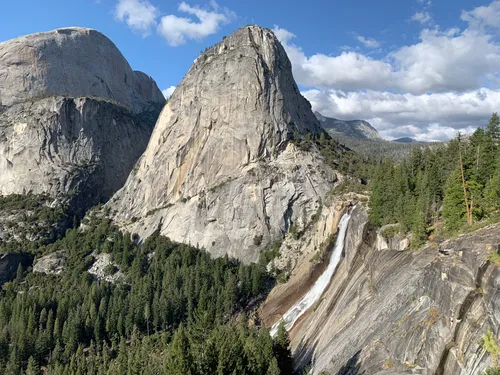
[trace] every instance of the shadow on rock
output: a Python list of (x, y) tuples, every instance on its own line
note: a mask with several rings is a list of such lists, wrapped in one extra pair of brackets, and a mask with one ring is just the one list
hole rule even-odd
[(311, 367), (313, 361), (313, 357), (317, 344), (309, 346), (305, 343), (303, 339), (298, 345), (294, 353), (294, 368), (297, 373), (301, 374), (306, 370)]
[(336, 375), (360, 375), (364, 374), (364, 371), (360, 373), (360, 364), (359, 359), (361, 352), (361, 350), (360, 350), (354, 354), (339, 371)]

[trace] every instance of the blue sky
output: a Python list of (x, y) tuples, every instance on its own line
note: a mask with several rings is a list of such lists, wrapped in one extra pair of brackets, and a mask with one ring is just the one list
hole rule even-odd
[(99, 30), (115, 43), (134, 69), (141, 70), (152, 76), (161, 89), (172, 88), (178, 84), (200, 51), (245, 24), (254, 23), (273, 29), (289, 54), (296, 79), (302, 92), (311, 102), (314, 108), (325, 115), (345, 119), (361, 118), (368, 120), (387, 138), (411, 136), (421, 140), (442, 140), (454, 136), (458, 130), (467, 132), (485, 123), (492, 112), (500, 110), (500, 40), (500, 1), (446, 0), (397, 0), (320, 1), (274, 0), (232, 1), (188, 0), (184, 2), (161, 0), (18, 0), (3, 2), (0, 17), (0, 41), (31, 33), (67, 26), (84, 26)]

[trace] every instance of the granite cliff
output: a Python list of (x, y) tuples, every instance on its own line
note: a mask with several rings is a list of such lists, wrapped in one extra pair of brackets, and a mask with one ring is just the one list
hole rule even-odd
[(82, 28), (67, 28), (29, 35), (0, 43), (0, 194), (45, 194), (69, 203), (75, 213), (82, 213), (88, 208), (107, 199), (122, 186), (134, 164), (146, 147), (156, 118), (165, 101), (154, 81), (144, 73), (134, 72), (114, 44), (105, 36), (94, 30)]
[(309, 134), (317, 137), (324, 132), (312, 111), (309, 103), (300, 93), (292, 75), (290, 62), (282, 46), (271, 31), (257, 26), (245, 26), (199, 56), (162, 111), (146, 150), (122, 190), (118, 192), (109, 204), (115, 221), (124, 228), (145, 238), (156, 230), (174, 240), (204, 247), (214, 255), (229, 254), (245, 261), (257, 261), (261, 250), (282, 239), (292, 226), (304, 227), (321, 205), (321, 201), (336, 181), (336, 174), (324, 163), (317, 150), (301, 151), (291, 140)]
[[(470, 375), (480, 373), (493, 364), (493, 358), (485, 348), (483, 337), (490, 330), (496, 338), (500, 327), (500, 303), (498, 288), (500, 281), (500, 267), (489, 260), (492, 252), (500, 249), (500, 225), (496, 224), (440, 243), (432, 243), (417, 252), (407, 252), (389, 248), (379, 249), (376, 230), (368, 223), (366, 209), (359, 204), (352, 213), (344, 247), (343, 258), (322, 297), (291, 330), (292, 344), (297, 368), (312, 367), (312, 374), (407, 374)], [(313, 266), (304, 262), (299, 264), (309, 270), (295, 271), (287, 284), (281, 285), (269, 297), (262, 310), (269, 327), (308, 289), (300, 290), (297, 285), (312, 283), (310, 276)]]

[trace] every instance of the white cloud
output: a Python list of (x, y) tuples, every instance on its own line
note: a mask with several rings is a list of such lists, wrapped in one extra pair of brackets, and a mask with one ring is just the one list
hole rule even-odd
[(394, 81), (393, 88), (414, 93), (423, 93), (431, 91), (465, 91), (478, 88), (491, 82), (500, 70), (500, 45), (489, 35), (472, 31), (468, 29), (462, 32), (455, 28), (443, 32), (435, 30), (426, 29), (421, 32), (420, 43), (403, 47), (390, 54), (395, 70), (393, 77)]
[(351, 51), (344, 51), (338, 56), (333, 57), (322, 54), (317, 54), (307, 57), (300, 47), (290, 44), (290, 41), (294, 35), (288, 31), (275, 26), (273, 31), (278, 38), (285, 36), (281, 41), (285, 48), (292, 63), (294, 76), (300, 85), (330, 88), (328, 87), (342, 88), (351, 90), (362, 89), (367, 87), (384, 89), (387, 81), (391, 78), (392, 70), (391, 65), (386, 62), (378, 61), (359, 53)]
[(156, 19), (159, 14), (159, 10), (148, 1), (146, 0), (119, 0), (115, 9), (115, 16), (119, 21), (124, 22), (134, 31), (141, 33), (145, 37), (151, 33), (151, 29), (156, 26)]
[(380, 47), (381, 43), (378, 41), (372, 38), (367, 38), (363, 36), (357, 36), (356, 39), (360, 42), (366, 47), (371, 48), (376, 48)]
[(311, 102), (313, 109), (327, 116), (343, 119), (364, 119), (370, 122), (385, 137), (390, 139), (407, 136), (422, 140), (444, 140), (455, 136), (458, 131), (466, 133), (486, 123), (493, 112), (498, 111), (500, 100), (500, 90), (482, 89), (461, 93), (441, 93), (414, 95), (410, 94), (397, 94), (384, 91), (372, 91), (348, 92), (340, 90), (323, 90), (313, 89), (301, 93)]
[(164, 37), (171, 46), (176, 46), (184, 44), (190, 39), (199, 40), (209, 35), (215, 34), (219, 30), (221, 25), (229, 23), (235, 17), (235, 13), (225, 8), (221, 8), (215, 1), (211, 1), (209, 10), (202, 9), (197, 6), (191, 6), (184, 2), (181, 2), (178, 8), (179, 11), (186, 13), (197, 18), (199, 23), (192, 18), (179, 17), (171, 14), (162, 17), (158, 27), (158, 33)]
[(273, 31), (275, 35), (280, 41), (282, 43), (287, 43), (292, 39), (296, 37), (296, 35), (289, 31), (285, 29), (281, 28), (278, 27), (280, 26), (274, 25)]
[(477, 7), (470, 11), (462, 11), (461, 19), (467, 22), (474, 27), (485, 27), (500, 28), (500, 1), (493, 1), (490, 5)]
[(166, 89), (162, 90), (163, 96), (164, 94), (165, 99), (168, 99), (173, 93), (176, 88), (176, 86), (171, 86)]
[(156, 28), (158, 34), (164, 37), (170, 46), (178, 46), (184, 44), (190, 39), (199, 40), (209, 35), (214, 34), (219, 31), (221, 25), (229, 23), (236, 17), (236, 14), (227, 8), (220, 7), (215, 0), (211, 0), (208, 7), (204, 9), (196, 5), (192, 6), (185, 2), (181, 2), (178, 7), (178, 11), (182, 12), (194, 17), (181, 17), (171, 14), (160, 17), (160, 11), (147, 0), (118, 0), (114, 14), (119, 21), (124, 22), (134, 31), (141, 33), (143, 37), (148, 36), (153, 28)]
[(412, 21), (415, 21), (420, 23), (423, 24), (431, 23), (432, 21), (432, 17), (430, 13), (426, 11), (421, 11), (423, 12), (416, 12), (411, 18)]
[[(467, 91), (486, 86), (493, 88), (500, 87), (500, 42), (495, 36), (470, 24), (468, 28), (462, 30), (455, 28), (444, 30), (427, 28), (421, 31), (419, 43), (396, 48), (381, 59), (374, 59), (364, 54), (345, 49), (340, 55), (330, 55), (319, 53), (307, 56), (300, 47), (293, 43), (294, 34), (277, 26), (273, 30), (284, 46), (292, 63), (294, 76), (298, 83), (305, 86), (346, 90), (358, 90), (362, 89), (377, 90), (390, 90), (415, 94), (422, 94), (430, 92)], [(482, 19), (483, 24), (493, 22), (479, 16), (485, 12), (478, 12), (477, 8), (461, 18), (477, 20)], [(491, 3), (490, 8), (500, 2)]]

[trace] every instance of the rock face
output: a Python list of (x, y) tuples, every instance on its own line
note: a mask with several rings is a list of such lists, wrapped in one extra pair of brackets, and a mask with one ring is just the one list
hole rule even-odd
[(110, 203), (111, 210), (116, 212), (115, 221), (123, 227), (144, 237), (157, 229), (174, 240), (202, 246), (215, 255), (229, 254), (245, 261), (257, 261), (260, 250), (284, 235), (293, 224), (302, 225), (317, 211), (321, 199), (332, 187), (337, 176), (324, 164), (317, 151), (301, 152), (289, 139), (308, 133), (319, 136), (323, 131), (311, 110), (310, 104), (301, 96), (292, 76), (290, 62), (282, 46), (271, 31), (255, 26), (245, 26), (220, 43), (209, 49), (197, 59), (164, 108), (157, 123), (147, 149), (123, 188)]
[(111, 283), (115, 283), (120, 280), (122, 280), (125, 276), (118, 268), (112, 259), (112, 255), (107, 253), (102, 253), (98, 254), (94, 253), (93, 255), (95, 260), (88, 272), (92, 275), (99, 280), (104, 280)]
[(134, 116), (126, 109), (105, 101), (87, 98), (68, 98), (58, 96), (37, 100), (36, 102), (15, 104), (0, 114), (0, 190), (2, 194), (21, 193), (31, 191), (35, 193), (45, 192), (55, 196), (60, 193), (76, 195), (82, 203), (87, 202), (95, 203), (108, 198), (123, 185), (135, 162), (146, 147), (151, 127)]
[(133, 71), (113, 43), (103, 35), (91, 29), (71, 28), (30, 35), (0, 43), (0, 194), (47, 193), (52, 196), (69, 196), (73, 206), (82, 211), (98, 202), (106, 200), (123, 185), (134, 164), (145, 149), (152, 131), (151, 116), (154, 121), (165, 100), (153, 80), (143, 73)]
[(394, 250), (403, 251), (408, 249), (410, 245), (410, 239), (406, 236), (400, 233), (400, 228), (399, 224), (390, 224), (382, 226), (377, 233), (376, 242), (375, 246), (377, 250)]
[(352, 120), (346, 121), (333, 118), (329, 118), (322, 115), (318, 112), (313, 113), (320, 122), (321, 126), (327, 130), (332, 135), (340, 134), (349, 137), (362, 140), (383, 140), (376, 129), (371, 126), (371, 124), (363, 120)]
[(33, 272), (38, 273), (51, 274), (58, 275), (63, 271), (66, 264), (66, 260), (67, 254), (63, 251), (57, 251), (44, 256), (43, 256), (36, 260), (33, 266)]
[(143, 112), (153, 103), (164, 103), (163, 95), (152, 78), (141, 72), (134, 72), (115, 45), (106, 37), (95, 30), (84, 28), (66, 28), (28, 35), (0, 43), (0, 106), (8, 106), (36, 98), (54, 95), (64, 95), (72, 97), (89, 96), (111, 99), (127, 107), (135, 113)]
[(433, 244), (415, 253), (376, 249), (376, 232), (367, 222), (366, 210), (358, 205), (351, 218), (344, 250), (345, 255), (320, 303), (291, 330), (292, 344), (298, 368), (312, 362), (312, 374), (352, 374), (370, 373), (464, 375), (479, 374), (492, 364), (492, 360), (482, 343), (482, 338), (489, 328), (497, 339), (500, 328), (500, 267), (488, 261), (490, 251), (497, 251), (500, 243), (500, 224), (493, 225), (469, 234), (439, 244)]

